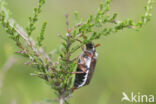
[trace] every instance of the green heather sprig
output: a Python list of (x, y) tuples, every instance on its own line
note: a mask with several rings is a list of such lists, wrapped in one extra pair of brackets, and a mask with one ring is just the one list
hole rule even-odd
[(44, 22), (42, 25), (41, 31), (39, 37), (37, 37), (37, 43), (40, 48), (42, 45), (42, 43), (44, 39), (44, 35), (47, 23), (48, 22)]
[[(6, 32), (11, 35), (8, 36), (13, 39), (17, 44), (18, 47), (20, 47), (20, 43), (21, 44), (19, 40), (20, 37), (18, 36), (16, 31), (15, 30), (16, 24), (12, 21), (11, 20), (9, 21), (8, 17), (9, 19), (9, 13), (7, 8), (6, 7), (6, 3), (2, 0), (0, 2), (0, 22), (3, 26), (4, 27)], [(10, 26), (10, 22), (12, 22), (12, 25), (11, 23), (12, 26)]]
[(29, 37), (30, 35), (31, 37), (32, 32), (35, 30), (35, 26), (34, 26), (37, 21), (38, 21), (38, 17), (41, 12), (41, 9), (44, 4), (45, 4), (45, 0), (39, 0), (38, 5), (35, 9), (34, 7), (33, 16), (29, 17), (29, 23), (27, 28), (26, 29)]
[[(113, 15), (111, 16), (107, 13), (110, 9), (110, 0), (106, 0), (105, 3), (101, 3), (97, 12), (95, 15), (95, 17), (92, 13), (87, 20), (88, 21), (82, 22), (81, 21), (81, 25), (79, 25), (75, 28), (72, 31), (74, 35), (79, 35), (79, 37), (80, 37), (85, 34), (86, 36), (86, 38), (82, 38), (82, 40), (84, 44), (90, 41), (92, 41), (96, 39), (98, 39), (102, 36), (106, 36), (112, 33), (117, 32), (120, 30), (127, 28), (131, 29), (140, 30), (142, 26), (148, 22), (149, 22), (151, 16), (152, 4), (154, 0), (148, 0), (148, 2), (145, 8), (145, 15), (141, 17), (141, 20), (135, 23), (132, 19), (126, 19), (122, 21), (117, 20), (117, 13), (113, 13)], [(106, 28), (103, 28), (103, 26), (107, 24), (108, 23), (109, 23), (113, 24), (114, 25)], [(78, 15), (79, 14), (76, 14), (76, 19)], [(98, 30), (101, 29), (101, 31)], [(96, 28), (98, 29), (95, 29)]]
[[(93, 42), (94, 40), (99, 39), (103, 36), (106, 36), (117, 32), (126, 28), (130, 29), (139, 30), (143, 27), (142, 26), (149, 22), (151, 15), (152, 5), (154, 0), (148, 0), (148, 2), (145, 8), (145, 15), (141, 17), (141, 21), (135, 22), (131, 19), (119, 20), (117, 19), (118, 13), (114, 13), (111, 15), (107, 12), (110, 11), (110, 6), (111, 0), (105, 0), (105, 2), (100, 3), (99, 7), (96, 13), (94, 14), (90, 14), (88, 18), (86, 20), (84, 19), (80, 19), (78, 12), (74, 13), (76, 21), (75, 25), (71, 27), (70, 27), (67, 13), (65, 16), (66, 18), (66, 24), (67, 26), (65, 35), (58, 34), (58, 36), (62, 39), (61, 46), (50, 54), (53, 56), (55, 52), (57, 55), (57, 60), (55, 60), (51, 59), (49, 55), (41, 48), (44, 39), (44, 35), (47, 23), (43, 23), (36, 41), (33, 40), (31, 36), (33, 31), (36, 29), (35, 24), (38, 20), (43, 4), (45, 4), (45, 0), (38, 0), (38, 4), (36, 8), (34, 8), (33, 15), (34, 16), (29, 17), (28, 26), (26, 27), (26, 31), (9, 16), (9, 10), (7, 9), (5, 0), (0, 0), (0, 22), (6, 31), (9, 35), (9, 37), (15, 41), (17, 46), (19, 47), (19, 51), (17, 51), (17, 53), (28, 58), (30, 60), (24, 64), (33, 66), (35, 69), (34, 73), (31, 73), (31, 75), (37, 76), (47, 81), (48, 83), (55, 92), (58, 97), (58, 100), (60, 104), (64, 104), (64, 103), (68, 104), (67, 99), (70, 98), (71, 93), (72, 95), (71, 89), (73, 85), (73, 75), (71, 74), (75, 69), (77, 65), (77, 57), (80, 55), (76, 55), (77, 50), (81, 48), (84, 45), (89, 42)], [(107, 24), (113, 24), (108, 26)]]
[[(5, 4), (6, 4), (4, 0), (1, 0), (0, 3), (0, 21), (3, 26), (5, 29), (8, 34), (9, 32), (9, 37), (15, 41), (17, 45), (20, 49), (20, 51), (17, 51), (17, 54), (19, 54), (23, 56), (27, 57), (31, 60), (25, 64), (30, 64), (34, 66), (38, 69), (39, 72), (44, 72), (45, 74), (45, 69), (46, 70), (54, 69), (52, 67), (52, 62), (48, 55), (46, 54), (42, 48), (38, 48), (36, 45), (35, 41), (33, 41), (31, 37), (28, 37), (28, 35), (24, 30), (22, 27), (15, 23), (15, 21), (11, 18), (9, 16), (7, 11), (8, 11)], [(45, 79), (46, 81), (48, 78), (44, 73), (44, 75), (38, 75), (41, 77)], [(45, 30), (43, 29), (42, 29), (41, 34), (42, 36), (44, 32), (43, 31)], [(42, 38), (44, 37), (40, 37), (41, 41), (43, 40)], [(43, 28), (46, 28), (44, 26), (43, 26)], [(47, 64), (48, 62), (48, 66)]]

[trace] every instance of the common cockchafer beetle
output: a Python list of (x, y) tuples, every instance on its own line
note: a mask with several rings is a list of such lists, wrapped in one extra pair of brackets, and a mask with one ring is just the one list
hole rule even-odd
[(74, 88), (73, 86), (72, 91), (81, 87), (89, 84), (93, 75), (96, 64), (97, 58), (98, 55), (96, 51), (96, 47), (100, 46), (100, 44), (95, 45), (92, 43), (87, 43), (86, 46), (85, 50), (84, 48), (82, 48), (83, 52), (79, 55), (78, 60), (76, 72), (72, 72), (73, 74), (77, 74), (75, 76), (74, 84)]

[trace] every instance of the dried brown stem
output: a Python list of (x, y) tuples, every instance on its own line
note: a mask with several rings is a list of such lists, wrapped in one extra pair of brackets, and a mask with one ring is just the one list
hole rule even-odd
[[(28, 47), (29, 46), (31, 48), (35, 55), (36, 57), (37, 55), (38, 59), (40, 59), (43, 65), (46, 66), (48, 66), (44, 63), (44, 59), (46, 59), (47, 60), (49, 65), (51, 69), (55, 69), (53, 67), (52, 61), (49, 56), (45, 53), (43, 49), (41, 48), (38, 49), (36, 46), (36, 45), (35, 41), (31, 38), (28, 37), (28, 35), (20, 25), (16, 24), (15, 30), (20, 36), (20, 37), (24, 39)], [(9, 24), (13, 29), (13, 26), (14, 20), (12, 19), (8, 20), (10, 21)], [(42, 57), (39, 56), (42, 55)]]
[(59, 104), (64, 104), (65, 100), (64, 99), (64, 95), (60, 95), (59, 102)]

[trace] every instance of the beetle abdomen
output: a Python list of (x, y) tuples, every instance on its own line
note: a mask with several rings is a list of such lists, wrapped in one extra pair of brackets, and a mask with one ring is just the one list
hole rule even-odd
[[(74, 86), (75, 88), (79, 88), (85, 85), (87, 80), (89, 70), (88, 70), (84, 73), (77, 73), (75, 79)], [(77, 71), (80, 72), (82, 72), (82, 70), (78, 67), (77, 66)]]

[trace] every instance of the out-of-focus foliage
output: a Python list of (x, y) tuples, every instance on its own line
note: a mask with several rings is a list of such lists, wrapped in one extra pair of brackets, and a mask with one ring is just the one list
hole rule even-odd
[[(129, 92), (133, 91), (138, 92), (150, 94), (156, 94), (156, 86), (155, 82), (156, 78), (155, 76), (156, 72), (155, 70), (156, 54), (155, 56), (156, 50), (155, 46), (156, 42), (155, 29), (156, 22), (155, 20), (156, 16), (153, 12), (153, 16), (150, 23), (142, 29), (140, 33), (138, 32), (134, 32), (129, 30), (125, 32), (118, 33), (117, 35), (108, 36), (105, 38), (98, 41), (103, 45), (96, 50), (100, 53), (99, 54), (98, 62), (93, 80), (90, 86), (85, 87), (80, 90), (76, 91), (73, 98), (71, 102), (74, 104), (120, 104), (121, 97), (122, 91)], [(25, 59), (18, 57), (21, 61), (15, 64), (7, 74), (5, 80), (2, 94), (0, 97), (0, 104), (8, 104), (15, 101), (19, 104), (28, 104), (47, 98), (51, 99), (53, 91), (47, 86), (44, 82), (37, 78), (35, 79), (29, 76), (29, 72), (33, 72), (33, 68), (23, 65)], [(79, 11), (79, 17), (87, 17), (89, 13), (94, 13), (99, 4), (99, 0), (87, 0), (71, 1), (73, 0), (66, 1), (52, 0), (47, 3), (44, 9), (45, 12), (41, 15), (42, 20), (47, 20), (48, 24), (47, 28), (47, 32), (45, 36), (45, 43), (44, 47), (49, 51), (59, 46), (58, 41), (61, 41), (56, 37), (56, 32), (60, 32), (64, 33), (65, 25), (63, 24), (65, 20), (63, 16), (64, 12), (72, 14), (74, 10)], [(137, 0), (139, 1), (131, 0), (113, 0), (112, 8), (114, 12), (119, 12), (120, 16), (119, 18), (123, 19), (127, 17), (131, 17), (133, 18), (141, 16), (143, 11), (143, 7), (147, 0)], [(17, 18), (16, 20), (24, 26), (26, 25), (27, 15), (30, 15), (36, 2), (31, 0), (8, 0), (9, 7), (13, 13), (13, 17)], [(14, 47), (14, 43), (8, 39), (6, 33), (4, 32), (2, 27), (0, 27), (0, 37), (2, 41), (0, 41), (0, 66), (2, 67), (4, 63), (7, 59), (4, 49), (7, 49), (3, 46), (10, 46)], [(39, 34), (36, 30), (33, 34)], [(70, 19), (73, 19), (72, 15), (70, 15)], [(38, 22), (37, 26), (41, 25)], [(16, 48), (13, 49), (16, 51)], [(37, 35), (33, 37), (37, 37)]]

